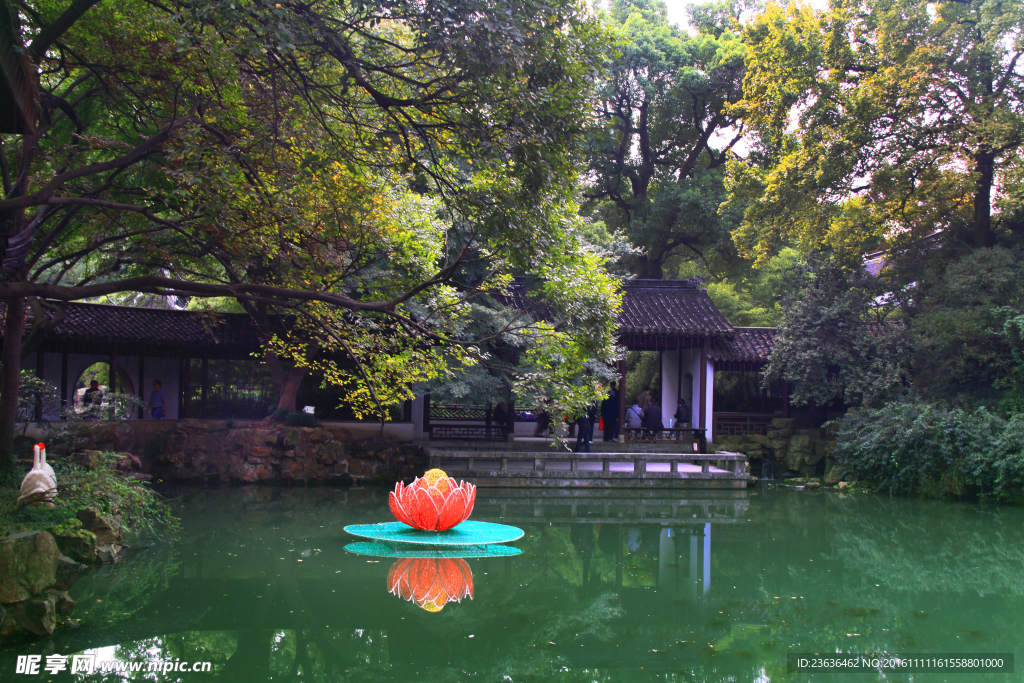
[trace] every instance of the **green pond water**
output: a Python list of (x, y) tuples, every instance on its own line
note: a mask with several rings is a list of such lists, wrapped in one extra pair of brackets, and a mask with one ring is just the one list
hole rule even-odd
[[(518, 557), (411, 562), (349, 554), (344, 525), (390, 520), (385, 489), (310, 487), (179, 488), (170, 491), (185, 527), (179, 541), (132, 552), (124, 563), (92, 571), (72, 588), (81, 625), (43, 640), (0, 641), (0, 680), (308, 681), (724, 681), (885, 680), (1022, 681), (1023, 660), (1012, 673), (808, 673), (787, 671), (788, 652), (904, 653), (1024, 653), (1024, 509), (765, 487), (733, 492), (524, 491), (480, 489), (473, 519), (519, 525), (525, 532)], [(212, 672), (14, 674), (18, 654), (94, 655), (97, 662), (210, 661)], [(436, 572), (445, 574), (450, 601), (430, 592)], [(410, 599), (388, 592), (403, 575)]]

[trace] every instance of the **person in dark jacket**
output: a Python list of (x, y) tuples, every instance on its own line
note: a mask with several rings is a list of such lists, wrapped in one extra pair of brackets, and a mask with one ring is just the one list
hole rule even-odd
[(674, 417), (676, 427), (689, 427), (689, 423), (691, 422), (691, 413), (692, 413), (684, 398), (679, 398), (678, 403), (677, 410), (673, 417)]
[(577, 438), (574, 452), (590, 453), (590, 442), (592, 438), (593, 430), (593, 424), (588, 414), (585, 413), (580, 415), (576, 422), (576, 426)]
[(662, 411), (656, 400), (652, 400), (650, 404), (644, 412), (643, 422), (643, 426), (646, 430), (646, 436), (653, 440), (657, 439), (664, 427), (662, 419)]

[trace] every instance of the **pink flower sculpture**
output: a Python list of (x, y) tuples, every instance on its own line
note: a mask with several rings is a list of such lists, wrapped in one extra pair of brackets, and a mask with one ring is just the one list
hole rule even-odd
[(425, 473), (424, 478), (416, 478), (412, 484), (405, 486), (399, 482), (389, 496), (389, 505), (394, 516), (401, 522), (420, 530), (429, 531), (446, 531), (466, 520), (471, 514), (475, 501), (476, 487), (463, 481), (458, 484), (439, 469), (434, 469)]

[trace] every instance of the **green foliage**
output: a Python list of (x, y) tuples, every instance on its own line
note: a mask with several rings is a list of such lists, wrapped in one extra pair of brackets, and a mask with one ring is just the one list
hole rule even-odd
[(916, 354), (915, 365), (915, 384), (925, 395), (952, 398), (959, 397), (973, 401), (997, 401), (1002, 390), (1014, 391), (1024, 358), (1014, 352), (1015, 321), (1024, 309), (1024, 293), (1019, 286), (1024, 273), (1020, 263), (1020, 254), (1001, 247), (979, 249), (938, 264), (932, 259), (930, 269), (922, 269), (919, 281), (911, 295), (913, 300), (909, 307)]
[(665, 262), (671, 258), (698, 259), (706, 263), (730, 251), (728, 235), (740, 213), (719, 213), (718, 208), (725, 197), (724, 166), (738, 137), (730, 128), (736, 120), (726, 106), (740, 97), (744, 50), (737, 35), (731, 31), (731, 4), (719, 8), (703, 7), (693, 35), (668, 24), (664, 3), (635, 0), (616, 0), (604, 17), (620, 44), (602, 79), (596, 105), (600, 125), (587, 137), (589, 181), (583, 195), (590, 201), (584, 210), (597, 216), (613, 231), (622, 234), (644, 252), (630, 259), (638, 277), (661, 279)]
[[(29, 425), (33, 424), (41, 429), (50, 426), (50, 418), (55, 415), (59, 415), (62, 408), (61, 398), (59, 392), (55, 386), (38, 377), (32, 371), (22, 370), (18, 387), (18, 403), (16, 424), (20, 426), (23, 436)], [(37, 419), (37, 408), (41, 408), (41, 413)]]
[(56, 504), (73, 513), (88, 506), (107, 516), (130, 539), (173, 536), (178, 532), (180, 524), (163, 498), (152, 489), (148, 483), (122, 475), (116, 470), (117, 456), (112, 453), (94, 454), (89, 468), (71, 464), (58, 474), (58, 496)]
[[(828, 248), (848, 262), (889, 240), (897, 244), (941, 230), (970, 234), (977, 246), (991, 246), (999, 227), (992, 215), (994, 189), (1019, 177), (1019, 153), (1024, 127), (1024, 78), (1018, 66), (1024, 15), (1021, 4), (989, 0), (935, 3), (915, 0), (863, 3), (858, 0), (838, 0), (822, 11), (805, 4), (772, 3), (742, 30), (747, 56), (742, 100), (732, 110), (749, 126), (754, 147), (748, 163), (734, 162), (729, 170), (730, 209), (744, 211), (743, 223), (733, 235), (740, 253), (762, 262), (785, 243), (798, 245), (802, 251)], [(1011, 192), (1000, 199), (1008, 209), (1020, 195)]]
[[(23, 154), (8, 144), (1, 149), (15, 178), (22, 173), (34, 189), (52, 181), (43, 192), (0, 202), (0, 210), (25, 210), (39, 230), (29, 249), (25, 279), (6, 287), (46, 282), (47, 296), (62, 299), (142, 294), (217, 299), (203, 310), (241, 308), (255, 319), (284, 408), (301, 372), (316, 371), (330, 384), (343, 385), (354, 413), (386, 419), (391, 407), (410, 397), (410, 387), (489, 360), (467, 319), (479, 298), (503, 291), (512, 276), (531, 273), (550, 310), (546, 317), (509, 315), (501, 334), (518, 335), (540, 360), (556, 347), (574, 346), (565, 358), (612, 359), (617, 290), (604, 271), (605, 254), (587, 241), (574, 197), (580, 175), (578, 147), (590, 123), (586, 105), (607, 45), (606, 30), (580, 0), (458, 0), (441, 4), (392, 0), (376, 4), (321, 0), (299, 5), (263, 0), (165, 4), (128, 0), (93, 5), (34, 66), (44, 101), (65, 104)], [(27, 2), (24, 33), (34, 35), (58, 9), (48, 0)], [(118, 174), (115, 184), (94, 173), (99, 166)]]
[(852, 412), (840, 420), (833, 457), (859, 478), (876, 482), (895, 493), (923, 492), (932, 495), (992, 495), (1002, 498), (1018, 497), (1024, 484), (1024, 414), (1016, 413), (1005, 419), (982, 407), (970, 412), (943, 402), (927, 402), (914, 397), (893, 402), (874, 410), (868, 409)]
[(319, 424), (315, 415), (303, 412), (291, 412), (283, 410), (279, 410), (275, 413), (274, 420), (282, 422), (287, 426), (300, 427), (315, 427)]
[(908, 380), (910, 355), (910, 340), (905, 324), (891, 319), (897, 306), (885, 296), (885, 283), (858, 270), (850, 271), (817, 256), (812, 256), (800, 275), (805, 286), (783, 307), (783, 317), (769, 362), (764, 372), (764, 385), (782, 378), (792, 384), (791, 401), (796, 405), (804, 404), (811, 398), (821, 406), (838, 397), (850, 405), (877, 403), (901, 392)]

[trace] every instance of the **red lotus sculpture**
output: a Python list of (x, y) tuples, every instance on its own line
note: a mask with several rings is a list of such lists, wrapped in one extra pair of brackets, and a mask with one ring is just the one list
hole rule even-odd
[(423, 531), (446, 531), (466, 520), (471, 514), (475, 502), (476, 486), (463, 482), (456, 484), (455, 480), (449, 477), (441, 469), (432, 469), (425, 473), (424, 478), (416, 478), (410, 485), (406, 486), (399, 482), (389, 496), (389, 505), (394, 516), (401, 522)]
[(389, 592), (415, 604), (419, 607), (430, 612), (438, 612), (450, 601), (460, 602), (463, 597), (473, 598), (472, 572), (468, 564), (461, 558), (406, 558), (396, 561), (391, 567), (388, 577), (388, 588)]

